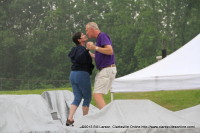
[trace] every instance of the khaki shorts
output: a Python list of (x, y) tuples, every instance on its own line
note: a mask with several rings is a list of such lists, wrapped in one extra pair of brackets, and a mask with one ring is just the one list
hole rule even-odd
[(114, 80), (117, 73), (117, 71), (116, 67), (108, 67), (106, 68), (105, 68), (99, 71), (95, 77), (94, 88), (93, 94), (94, 93), (98, 93), (107, 94), (111, 88), (112, 81)]

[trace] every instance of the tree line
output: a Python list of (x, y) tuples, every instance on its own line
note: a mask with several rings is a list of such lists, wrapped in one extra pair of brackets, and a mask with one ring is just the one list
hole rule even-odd
[[(97, 23), (102, 31), (108, 33), (112, 40), (116, 58), (116, 63), (118, 71), (117, 77), (120, 77), (143, 68), (155, 62), (156, 62), (156, 56), (161, 55), (161, 50), (165, 48), (168, 55), (182, 46), (198, 34), (200, 30), (200, 0), (56, 0), (0, 0), (0, 78), (6, 78), (35, 79), (40, 80), (44, 79), (59, 80), (68, 79), (69, 76), (71, 63), (67, 55), (72, 47), (74, 46), (71, 37), (75, 32), (80, 31), (85, 33), (85, 26), (88, 22), (93, 21)], [(95, 77), (93, 73), (92, 78)]]

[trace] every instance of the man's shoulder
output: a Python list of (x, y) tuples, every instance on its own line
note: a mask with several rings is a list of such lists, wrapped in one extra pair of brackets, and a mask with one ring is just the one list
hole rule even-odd
[(103, 32), (101, 32), (98, 38), (101, 40), (106, 38), (109, 39), (110, 39), (109, 35), (107, 33)]
[(108, 34), (104, 32), (100, 32), (100, 36), (108, 36)]

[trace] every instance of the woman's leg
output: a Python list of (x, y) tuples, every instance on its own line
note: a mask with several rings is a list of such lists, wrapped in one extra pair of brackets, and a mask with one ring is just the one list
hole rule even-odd
[(80, 90), (78, 83), (80, 81), (77, 81), (77, 77), (80, 77), (77, 75), (79, 75), (77, 71), (72, 71), (70, 74), (70, 82), (72, 86), (74, 97), (74, 99), (70, 107), (69, 115), (68, 116), (68, 120), (70, 121), (74, 121), (73, 118), (74, 114), (76, 111), (76, 110), (78, 107), (82, 99), (82, 92)]
[(74, 121), (73, 117), (75, 112), (76, 112), (77, 106), (72, 104), (71, 104), (69, 113), (68, 118), (68, 120), (73, 121)]
[(89, 106), (91, 101), (91, 96), (92, 98), (91, 93), (91, 85), (90, 76), (88, 72), (83, 72), (82, 77), (82, 79), (80, 83), (80, 87), (82, 92), (83, 99), (84, 99), (82, 107), (83, 115), (87, 115), (89, 110)]
[(89, 111), (89, 107), (85, 106), (82, 106), (83, 114), (83, 115), (87, 115)]

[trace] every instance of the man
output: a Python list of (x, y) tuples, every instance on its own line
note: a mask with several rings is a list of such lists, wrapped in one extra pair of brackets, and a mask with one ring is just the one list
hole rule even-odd
[(112, 82), (115, 78), (117, 72), (115, 64), (115, 60), (114, 53), (112, 45), (112, 42), (109, 36), (105, 33), (100, 31), (97, 24), (93, 22), (89, 22), (86, 26), (86, 33), (89, 38), (95, 38), (96, 40), (96, 44), (95, 46), (93, 42), (89, 42), (85, 45), (87, 45), (87, 49), (94, 50), (95, 50), (95, 54), (90, 56), (95, 57), (95, 60), (96, 66), (99, 71), (96, 76), (95, 79), (94, 87), (93, 96), (98, 108), (101, 109), (106, 105), (104, 98), (103, 97), (105, 93), (106, 95), (109, 91), (111, 87)]

